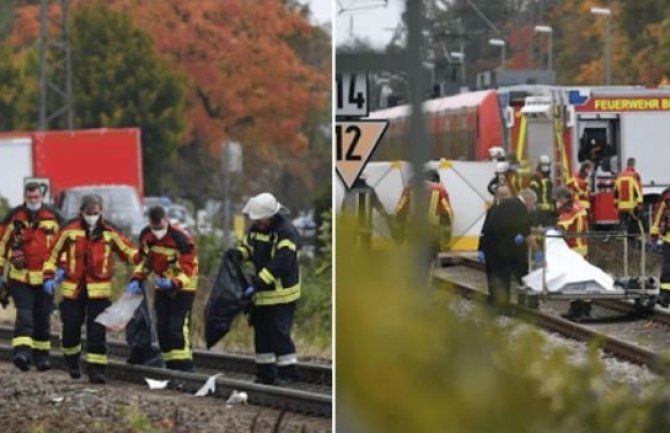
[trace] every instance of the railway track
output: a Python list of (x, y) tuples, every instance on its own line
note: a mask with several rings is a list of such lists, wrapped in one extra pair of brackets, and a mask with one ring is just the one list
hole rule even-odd
[[(255, 364), (252, 356), (198, 350), (194, 350), (194, 362), (196, 366), (196, 372), (184, 372), (134, 365), (130, 365), (125, 362), (130, 353), (130, 348), (124, 343), (111, 340), (108, 344), (108, 355), (110, 359), (107, 369), (108, 378), (127, 382), (144, 384), (146, 377), (158, 380), (169, 380), (169, 388), (183, 392), (194, 393), (204, 384), (208, 377), (216, 373), (224, 373), (221, 377), (217, 378), (216, 397), (227, 398), (233, 390), (248, 392), (249, 403), (320, 417), (332, 417), (332, 370), (330, 366), (312, 363), (298, 363), (299, 382), (287, 387), (272, 386), (254, 383), (255, 373)], [(0, 326), (0, 360), (11, 362), (11, 348), (12, 328)], [(52, 334), (52, 367), (65, 370), (64, 359), (59, 349), (60, 343), (57, 335)]]
[[(604, 352), (623, 360), (646, 366), (651, 370), (659, 374), (670, 374), (670, 361), (661, 353), (670, 346), (670, 316), (658, 311), (651, 312), (645, 317), (633, 315), (633, 311), (638, 311), (634, 305), (617, 301), (593, 302), (598, 310), (613, 312), (629, 321), (634, 320), (641, 322), (640, 328), (647, 329), (659, 337), (657, 340), (647, 338), (640, 339), (635, 331), (617, 333), (612, 328), (626, 329), (631, 322), (610, 320), (599, 323), (598, 316), (589, 324), (579, 324), (560, 317), (561, 306), (552, 305), (548, 307), (542, 306), (537, 310), (514, 304), (506, 308), (506, 313), (546, 330), (557, 333), (569, 338), (585, 342), (597, 341)], [(471, 264), (468, 260), (459, 261), (453, 266), (436, 270), (432, 282), (436, 287), (451, 290), (464, 297), (481, 301), (486, 300), (485, 285), (486, 279), (480, 264)], [(655, 344), (640, 344), (640, 340), (646, 342), (653, 340)], [(647, 326), (648, 323), (658, 323), (658, 328)]]

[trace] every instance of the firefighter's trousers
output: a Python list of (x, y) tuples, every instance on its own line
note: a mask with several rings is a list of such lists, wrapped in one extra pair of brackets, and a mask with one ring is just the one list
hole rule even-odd
[(82, 350), (81, 341), (81, 327), (86, 322), (86, 365), (89, 372), (96, 369), (104, 372), (108, 361), (106, 353), (106, 327), (94, 321), (96, 317), (112, 304), (109, 299), (88, 299), (85, 290), (81, 290), (79, 298), (75, 300), (69, 299), (63, 299), (60, 304), (61, 319), (63, 324), (62, 337), (62, 349), (69, 366), (78, 365)]
[(45, 294), (41, 285), (30, 285), (10, 280), (10, 292), (17, 310), (12, 345), (14, 354), (25, 353), (32, 354), (34, 361), (38, 358), (47, 358), (50, 348), (50, 332), (49, 309), (51, 298)]
[(155, 308), (157, 333), (163, 359), (168, 369), (189, 371), (193, 369), (193, 360), (190, 337), (190, 317), (194, 298), (194, 294), (176, 290), (164, 291), (157, 290), (155, 297)]
[(291, 332), (296, 305), (296, 301), (291, 303), (265, 306), (254, 306), (252, 312), (255, 331), (254, 335), (255, 349), (256, 354), (257, 380), (262, 383), (273, 384), (277, 375), (280, 379), (297, 380), (297, 372), (296, 367), (297, 359), (295, 351), (295, 346), (291, 338)]
[(662, 248), (662, 268), (660, 278), (660, 296), (662, 300), (666, 300), (670, 301), (670, 244), (664, 241)]

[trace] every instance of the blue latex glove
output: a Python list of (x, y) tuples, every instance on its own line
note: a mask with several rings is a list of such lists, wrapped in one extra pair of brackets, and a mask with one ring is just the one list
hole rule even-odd
[(56, 270), (55, 279), (56, 284), (60, 284), (64, 281), (65, 277), (66, 274), (64, 269), (60, 267), (59, 266)]
[(245, 289), (243, 293), (243, 298), (248, 299), (250, 299), (253, 295), (255, 292), (255, 288), (252, 286), (254, 285), (251, 285)]
[(140, 281), (134, 280), (132, 281), (131, 281), (127, 287), (126, 292), (127, 293), (131, 295), (137, 295), (141, 294), (141, 286), (139, 282)]
[(536, 251), (534, 254), (534, 260), (537, 265), (542, 265), (544, 262), (544, 253), (541, 251)]
[(170, 279), (166, 278), (157, 278), (155, 281), (156, 287), (161, 290), (170, 290), (174, 288), (174, 284)]
[(52, 279), (48, 279), (43, 282), (43, 289), (46, 294), (53, 297), (53, 293), (55, 288), (55, 281)]
[(525, 238), (522, 234), (518, 233), (514, 238), (514, 244), (518, 246), (522, 244), (525, 240)]
[(481, 263), (485, 263), (485, 255), (483, 251), (479, 250), (478, 252), (477, 250), (477, 261)]

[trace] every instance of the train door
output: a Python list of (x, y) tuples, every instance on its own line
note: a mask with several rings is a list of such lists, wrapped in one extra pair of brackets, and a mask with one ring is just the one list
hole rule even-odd
[(596, 226), (602, 227), (611, 226), (618, 223), (618, 215), (614, 202), (614, 185), (617, 173), (621, 170), (621, 123), (618, 115), (589, 114), (579, 114), (576, 131), (578, 147), (576, 154), (579, 162), (588, 160), (595, 161), (591, 185), (592, 194), (591, 213), (591, 222)]

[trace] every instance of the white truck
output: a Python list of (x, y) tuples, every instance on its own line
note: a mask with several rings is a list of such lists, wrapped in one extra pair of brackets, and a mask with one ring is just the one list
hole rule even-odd
[(0, 135), (0, 197), (5, 198), (11, 207), (17, 206), (23, 202), (23, 180), (33, 176), (33, 163), (32, 140), (29, 135), (24, 136), (16, 135)]

